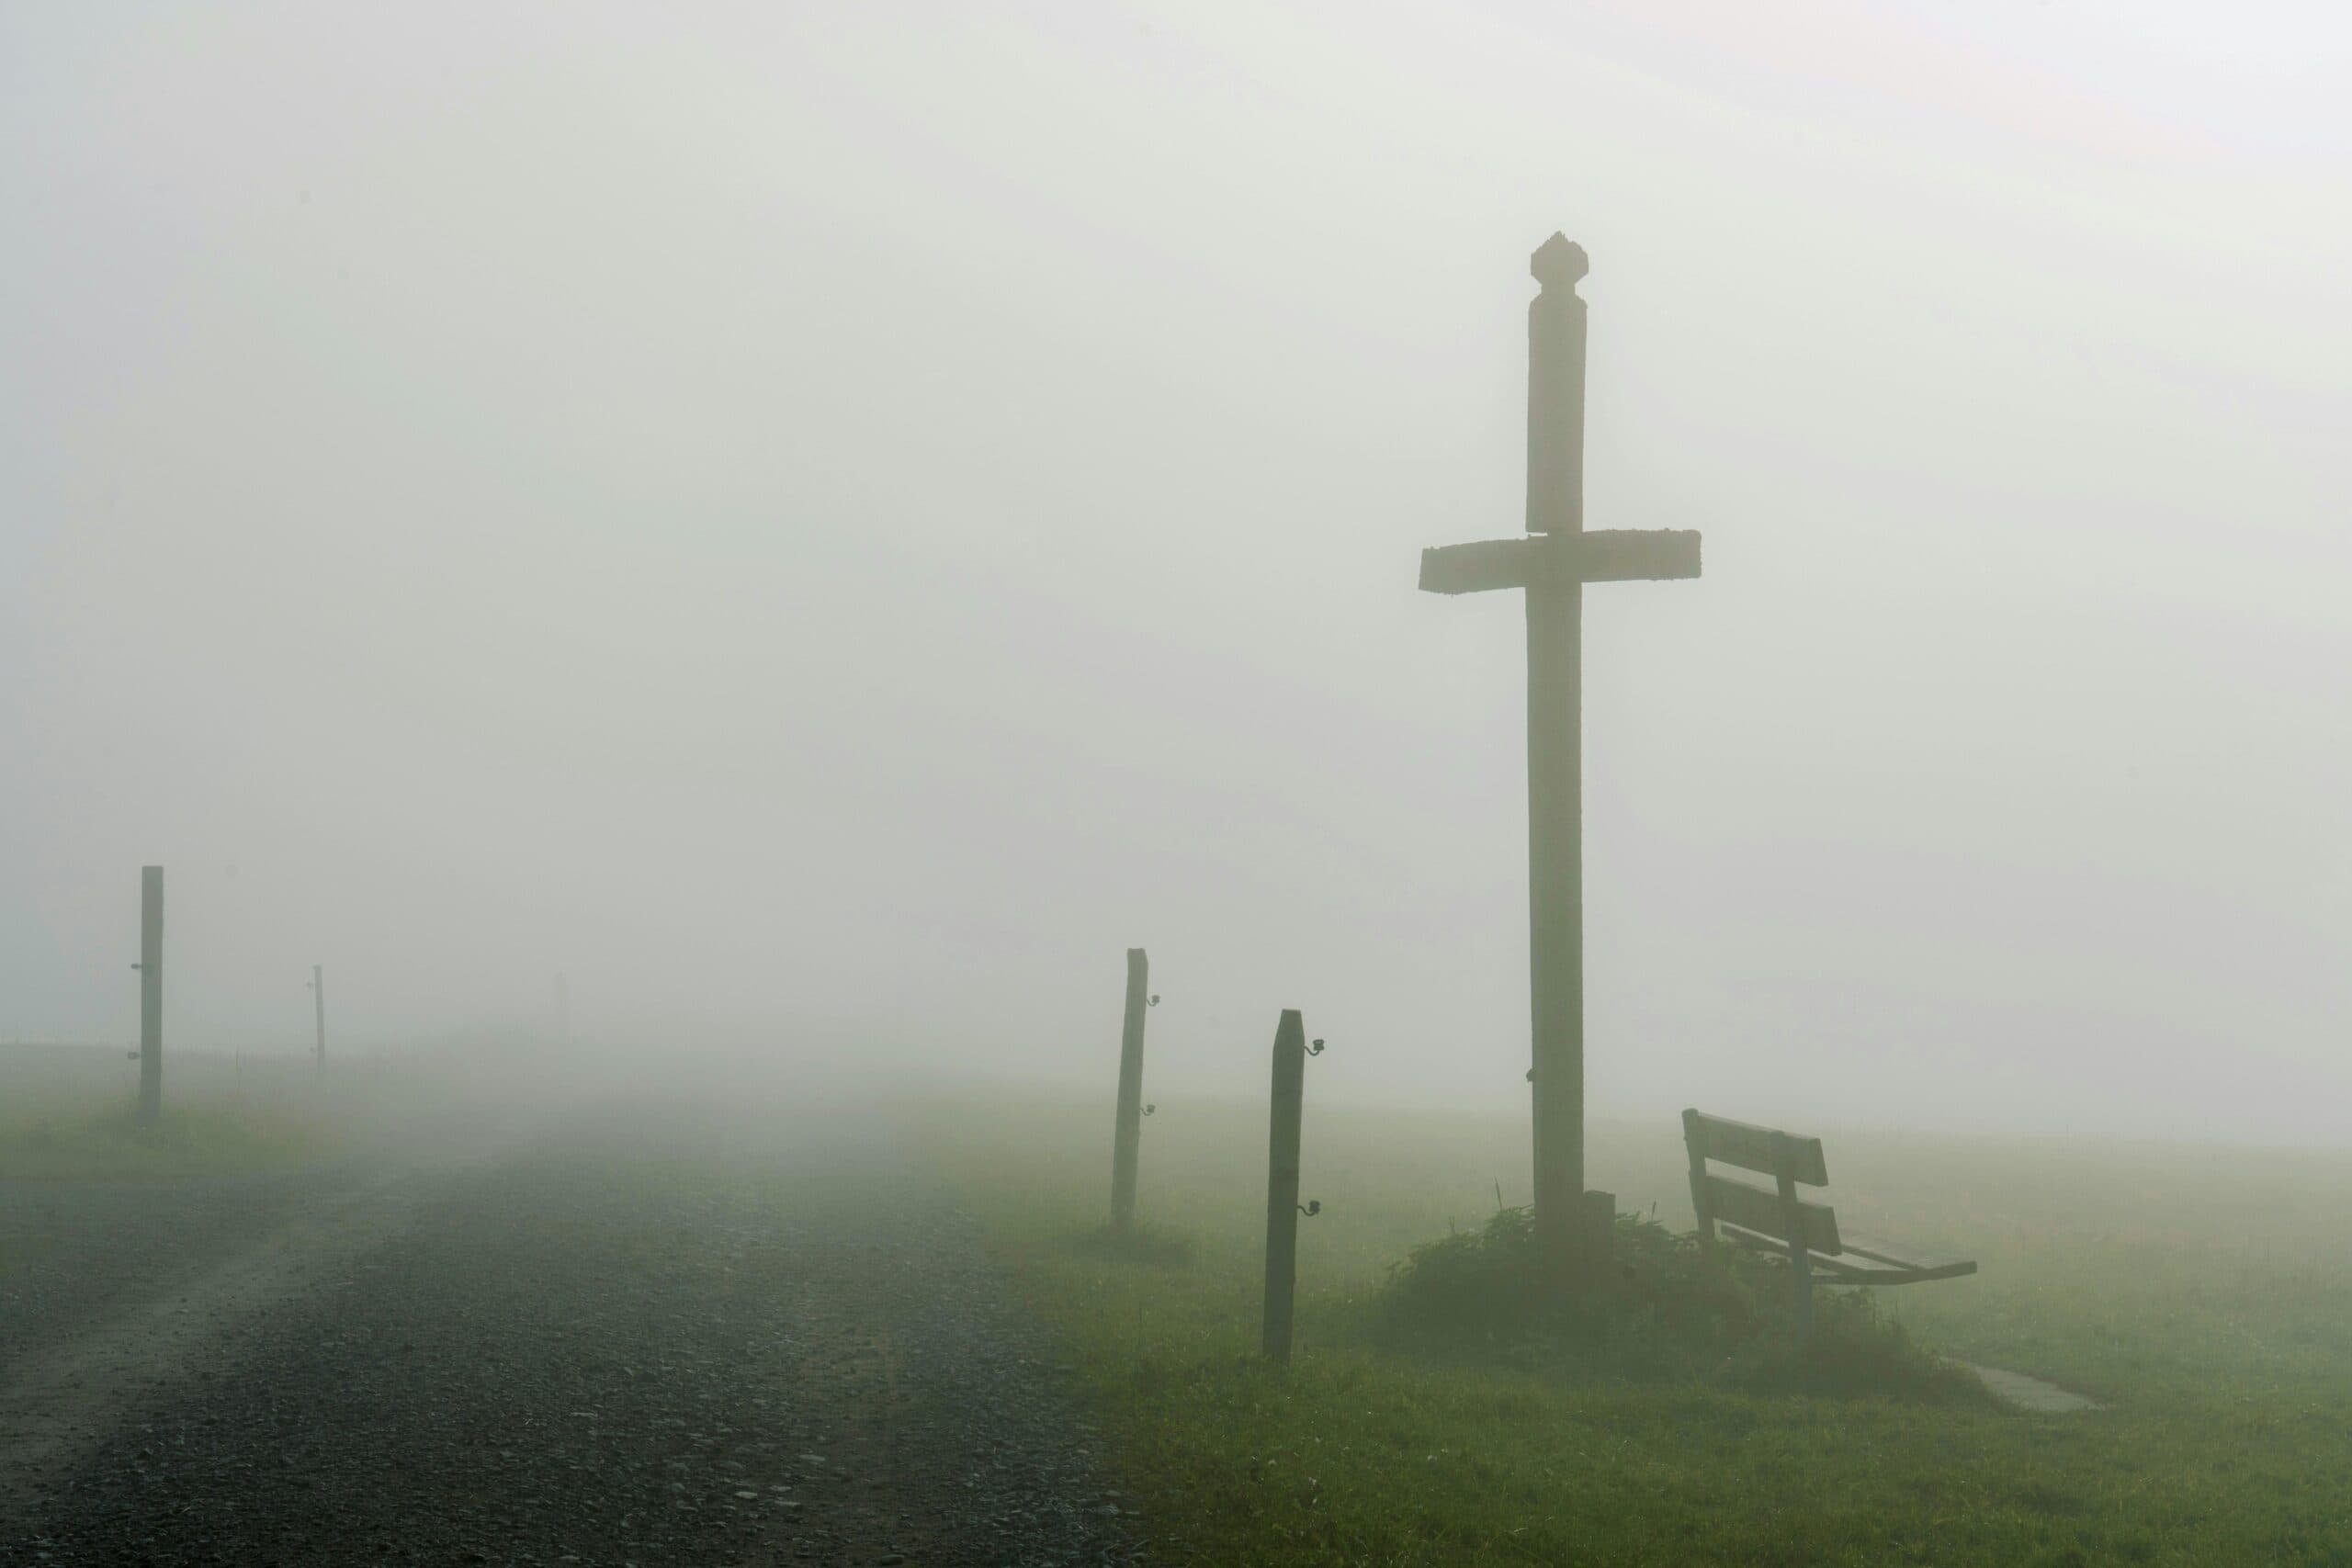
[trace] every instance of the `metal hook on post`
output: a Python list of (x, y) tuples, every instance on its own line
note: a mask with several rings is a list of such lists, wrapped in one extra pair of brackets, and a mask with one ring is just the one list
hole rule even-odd
[(1317, 1216), (1321, 1211), (1321, 1206), (1318, 1200), (1309, 1200), (1306, 1203), (1299, 1206), (1299, 1213), (1310, 1218)]
[(1315, 1038), (1308, 1046), (1306, 1054), (1310, 1056), (1319, 1056), (1326, 1048), (1326, 1041), (1321, 1038)]

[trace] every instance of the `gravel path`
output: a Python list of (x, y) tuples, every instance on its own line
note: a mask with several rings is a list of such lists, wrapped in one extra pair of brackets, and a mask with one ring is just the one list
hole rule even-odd
[[(170, 1281), (78, 1340), (60, 1335), (61, 1285), (0, 1301), (0, 1335), (41, 1350), (8, 1358), (0, 1394), (0, 1463), (13, 1420), (20, 1447), (50, 1442), (51, 1465), (0, 1504), (0, 1562), (71, 1563), (1125, 1563), (1140, 1560), (1136, 1522), (1103, 1487), (1091, 1433), (1057, 1384), (1049, 1351), (1007, 1299), (946, 1196), (855, 1116), (812, 1117), (779, 1134), (772, 1116), (642, 1108), (457, 1170), (349, 1179), (339, 1201), (270, 1223), (207, 1269), (181, 1261), (115, 1281), (116, 1296)], [(74, 1245), (103, 1259), (158, 1247), (159, 1205), (111, 1207), (101, 1198)], [(75, 1434), (25, 1412), (62, 1394), (56, 1365), (83, 1366)], [(126, 1344), (156, 1348), (140, 1366)]]
[(227, 1258), (262, 1245), (380, 1177), (381, 1168), (356, 1163), (237, 1177), (206, 1178), (173, 1185), (0, 1179), (0, 1373), (17, 1373), (32, 1356), (86, 1336), (94, 1324), (162, 1296)]

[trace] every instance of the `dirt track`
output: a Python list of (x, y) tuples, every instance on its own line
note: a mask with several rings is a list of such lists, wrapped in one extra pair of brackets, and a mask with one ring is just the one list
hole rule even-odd
[(1085, 1423), (1057, 1387), (1049, 1350), (1006, 1299), (944, 1194), (853, 1115), (812, 1116), (780, 1130), (773, 1114), (639, 1109), (579, 1123), (501, 1156), (421, 1168), (370, 1166), (169, 1189), (0, 1188), (0, 1562), (69, 1563), (1094, 1563), (1135, 1561), (1138, 1523), (1106, 1491)]

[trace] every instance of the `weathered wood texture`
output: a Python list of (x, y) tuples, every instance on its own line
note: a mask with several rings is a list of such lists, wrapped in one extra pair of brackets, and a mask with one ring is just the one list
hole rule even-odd
[(153, 1125), (160, 1115), (163, 1062), (163, 998), (164, 867), (152, 865), (141, 868), (140, 1077), (135, 1117), (140, 1126)]
[[(1810, 1261), (1824, 1284), (1896, 1285), (1962, 1277), (1979, 1272), (1977, 1262), (1927, 1253), (1914, 1247), (1871, 1240), (1867, 1248), (1841, 1227), (1842, 1251), (1837, 1255), (1811, 1254)], [(1786, 1257), (1790, 1251), (1787, 1242), (1722, 1223), (1723, 1237), (1752, 1249)]]
[(1531, 269), (1542, 287), (1529, 310), (1526, 536), (1423, 551), (1420, 587), (1448, 595), (1513, 587), (1524, 589), (1527, 626), (1531, 1068), (1536, 1225), (1547, 1264), (1566, 1284), (1599, 1277), (1585, 1191), (1582, 931), (1580, 643), (1584, 582), (1696, 577), (1700, 570), (1700, 539), (1696, 533), (1585, 532), (1583, 487), (1587, 306), (1575, 288), (1589, 268), (1583, 249), (1556, 232), (1533, 254)]
[(1572, 562), (1576, 576), (1582, 582), (1691, 580), (1702, 576), (1702, 535), (1696, 530), (1596, 530), (1578, 536)]
[(1579, 1214), (1585, 1185), (1585, 1092), (1582, 930), (1580, 639), (1581, 587), (1531, 587), (1526, 597), (1529, 724), (1531, 1029), (1535, 1216), (1541, 1244), (1561, 1280), (1572, 1282), (1579, 1277)]
[(1701, 575), (1702, 536), (1695, 531), (1650, 531), (1628, 530), (1484, 541), (1423, 549), (1419, 587), (1423, 591), (1451, 595), (1506, 589), (1609, 581), (1695, 579)]
[(1705, 1150), (1705, 1134), (1698, 1124), (1706, 1119), (1694, 1109), (1686, 1109), (1683, 1115), (1690, 1196), (1697, 1223), (1697, 1233), (1702, 1253), (1712, 1254), (1716, 1238), (1709, 1210), (1707, 1185), (1710, 1176)]
[[(1589, 1277), (1583, 1265), (1584, 1122), (1581, 804), (1581, 584), (1555, 581), (1526, 588), (1532, 1059), (1535, 1216), (1540, 1242), (1557, 1277), (1570, 1284)], [(1557, 233), (1532, 255), (1532, 269), (1542, 287), (1529, 313), (1527, 532), (1572, 536), (1582, 531), (1587, 306), (1574, 288), (1588, 268), (1583, 250)]]
[(1513, 538), (1428, 547), (1422, 551), (1419, 587), (1420, 591), (1451, 595), (1526, 586), (1544, 575), (1544, 541), (1539, 538)]
[(1905, 1244), (1890, 1243), (1874, 1237), (1861, 1237), (1841, 1231), (1842, 1250), (1837, 1258), (1822, 1260), (1826, 1269), (1839, 1277), (1860, 1280), (1900, 1283), (1961, 1277), (1977, 1272), (1977, 1262), (1932, 1254)]
[(1781, 1168), (1775, 1156), (1775, 1138), (1786, 1139), (1790, 1173), (1799, 1184), (1818, 1187), (1827, 1183), (1821, 1139), (1781, 1134), (1758, 1125), (1709, 1116), (1695, 1110), (1686, 1110), (1684, 1116), (1686, 1141), (1692, 1144), (1697, 1156), (1778, 1178)]
[(1581, 1266), (1597, 1275), (1610, 1267), (1615, 1251), (1617, 1205), (1614, 1194), (1607, 1191), (1589, 1190), (1582, 1194), (1583, 1202), (1580, 1213), (1582, 1258)]
[(1532, 254), (1530, 269), (1541, 288), (1529, 311), (1528, 447), (1525, 531), (1531, 534), (1574, 533), (1582, 530), (1586, 359), (1588, 321), (1586, 303), (1575, 290), (1589, 270), (1589, 260), (1581, 246), (1556, 232)]
[[(1702, 1247), (1712, 1247), (1718, 1230), (1736, 1244), (1786, 1257), (1791, 1264), (1798, 1343), (1807, 1338), (1816, 1270), (1823, 1284), (1897, 1285), (1973, 1274), (1978, 1266), (1972, 1260), (1938, 1258), (1888, 1244), (1841, 1235), (1833, 1208), (1800, 1198), (1799, 1185), (1826, 1186), (1826, 1162), (1819, 1140), (1688, 1111), (1683, 1115), (1692, 1198)], [(1709, 1159), (1770, 1175), (1776, 1186), (1769, 1190), (1712, 1172)]]
[(1287, 1363), (1292, 1347), (1300, 1180), (1303, 1069), (1306, 1055), (1302, 1014), (1295, 1009), (1282, 1012), (1272, 1053), (1272, 1067), (1262, 1344), (1264, 1356), (1278, 1363)]
[(1801, 1240), (1808, 1250), (1834, 1254), (1841, 1250), (1834, 1211), (1826, 1205), (1798, 1201), (1792, 1218), (1777, 1192), (1712, 1173), (1705, 1178), (1709, 1215), (1715, 1221), (1734, 1224), (1760, 1235), (1785, 1241)]
[(1141, 1087), (1148, 983), (1148, 961), (1145, 949), (1127, 949), (1127, 975), (1115, 1115), (1112, 1202), (1112, 1224), (1122, 1231), (1132, 1224), (1136, 1202), (1140, 1125), (1142, 1118)]
[[(1793, 1172), (1795, 1155), (1789, 1134), (1775, 1131), (1770, 1139), (1781, 1224), (1778, 1232), (1788, 1243), (1793, 1281), (1795, 1333), (1800, 1347), (1809, 1338), (1812, 1312), (1812, 1254), (1834, 1255), (1842, 1250), (1837, 1235), (1834, 1213), (1825, 1206), (1811, 1205), (1800, 1198)], [(1816, 1234), (1815, 1214), (1826, 1224), (1826, 1235)]]

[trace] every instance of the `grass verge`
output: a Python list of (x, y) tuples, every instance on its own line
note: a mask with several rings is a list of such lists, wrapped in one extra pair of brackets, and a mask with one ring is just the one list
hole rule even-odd
[[(1985, 1274), (1856, 1307), (1862, 1348), (1894, 1359), (1842, 1386), (1770, 1361), (1768, 1333), (1727, 1332), (1726, 1365), (1707, 1366), (1707, 1335), (1618, 1325), (1651, 1361), (1534, 1333), (1509, 1307), (1510, 1246), (1487, 1247), (1488, 1221), (1395, 1272), (1414, 1247), (1475, 1206), (1497, 1163), (1521, 1158), (1494, 1124), (1456, 1119), (1323, 1112), (1309, 1129), (1307, 1183), (1326, 1210), (1303, 1228), (1297, 1359), (1285, 1374), (1258, 1359), (1263, 1113), (1162, 1102), (1143, 1183), (1153, 1229), (1188, 1245), (1128, 1256), (1092, 1240), (1107, 1190), (1107, 1109), (1006, 1104), (978, 1117), (966, 1100), (916, 1121), (1026, 1299), (1058, 1336), (1112, 1443), (1160, 1561), (1224, 1563), (2340, 1563), (2352, 1559), (2352, 1328), (2339, 1306), (2352, 1277), (2343, 1243), (2352, 1168), (2337, 1158), (2222, 1160), (2184, 1151), (2114, 1150), (2094, 1179), (2079, 1149), (1843, 1138), (1858, 1215), (1985, 1261)], [(1917, 1377), (1928, 1351), (1942, 1349), (2069, 1382), (2114, 1407), (2064, 1418), (2021, 1416)], [(1622, 1194), (1672, 1201), (1683, 1167), (1674, 1128), (1598, 1131), (1595, 1174)], [(1638, 1235), (1673, 1263), (1671, 1237)]]
[(58, 1106), (16, 1116), (0, 1127), (0, 1178), (42, 1179), (169, 1179), (234, 1173), (315, 1156), (330, 1145), (325, 1131), (308, 1119), (280, 1110), (200, 1103), (168, 1108), (152, 1128), (138, 1127), (130, 1107)]

